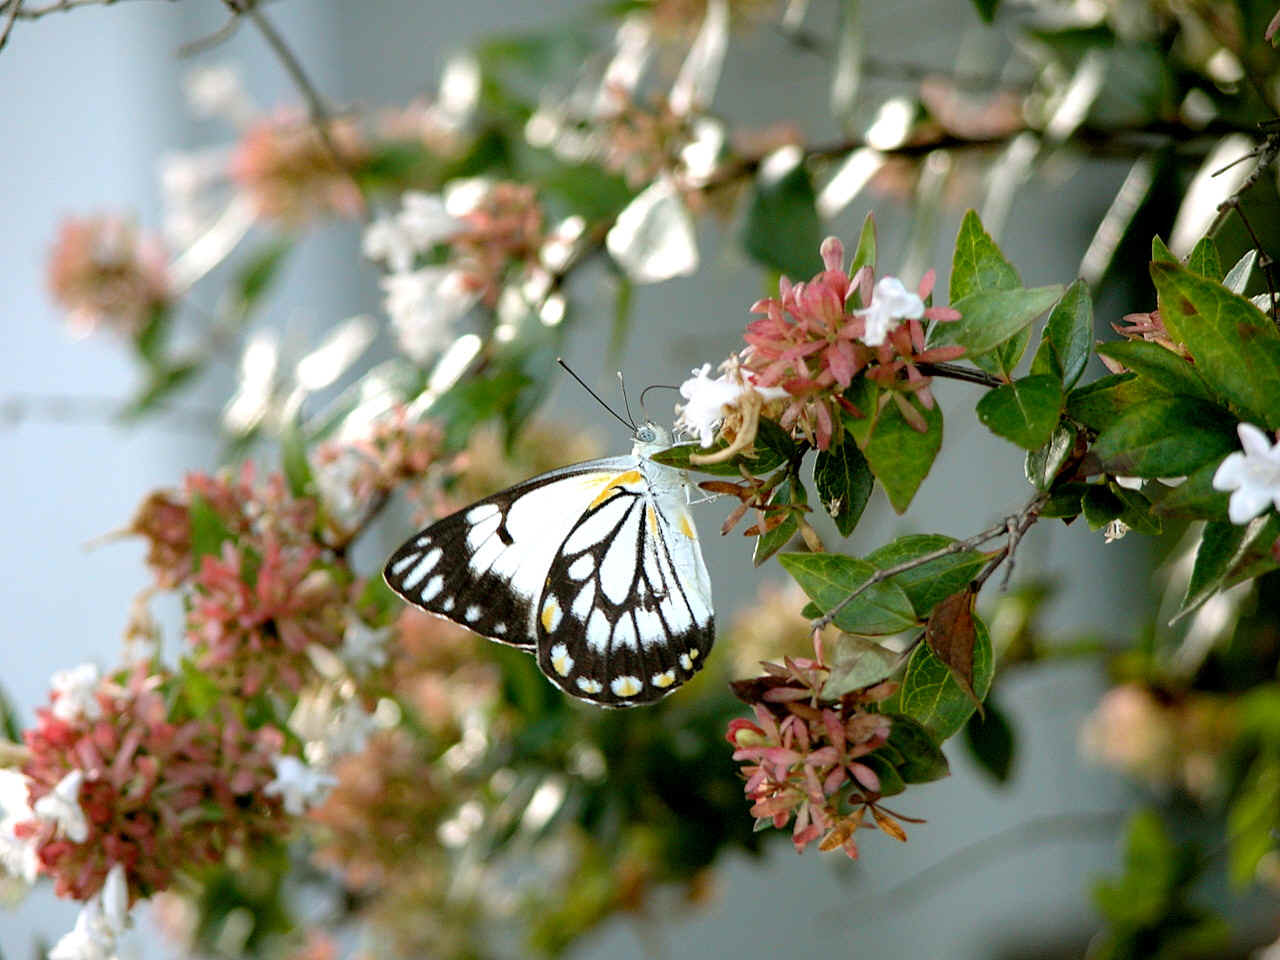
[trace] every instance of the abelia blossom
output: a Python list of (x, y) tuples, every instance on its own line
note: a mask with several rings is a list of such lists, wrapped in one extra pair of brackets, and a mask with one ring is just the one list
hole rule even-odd
[(79, 334), (89, 334), (102, 325), (124, 335), (133, 336), (142, 331), (157, 311), (168, 306), (172, 298), (166, 251), (158, 239), (139, 231), (132, 222), (118, 215), (105, 215), (83, 219), (68, 219), (62, 223), (48, 262), (48, 287), (53, 298), (69, 311), (68, 320)]
[(35, 881), (39, 865), (36, 844), (28, 837), (19, 837), (15, 829), (18, 824), (34, 819), (35, 815), (30, 806), (28, 781), (25, 775), (15, 770), (0, 768), (0, 870), (29, 884)]
[(676, 426), (697, 436), (703, 448), (711, 446), (719, 426), (747, 403), (754, 401), (757, 405), (786, 396), (786, 392), (776, 387), (758, 388), (742, 374), (736, 363), (722, 364), (722, 373), (715, 378), (709, 378), (710, 364), (692, 370), (693, 377), (679, 385), (679, 392), (686, 402), (679, 410)]
[(1233, 524), (1245, 524), (1271, 507), (1280, 508), (1280, 441), (1272, 443), (1265, 432), (1250, 423), (1239, 423), (1237, 430), (1243, 450), (1228, 454), (1216, 470), (1212, 480), (1213, 489), (1232, 492), (1229, 502), (1228, 515)]
[(852, 311), (854, 315), (863, 318), (865, 327), (861, 340), (869, 346), (880, 346), (884, 341), (895, 320), (918, 319), (925, 315), (924, 303), (920, 296), (907, 291), (897, 277), (885, 276), (876, 283), (869, 307)]
[(384, 306), (392, 322), (398, 343), (405, 354), (419, 363), (426, 363), (451, 343), (457, 336), (457, 324), (478, 300), (462, 272), (450, 267), (428, 266), (411, 272), (395, 273), (383, 277), (380, 282), (385, 295)]
[(35, 801), (32, 809), (37, 819), (52, 826), (54, 831), (74, 843), (83, 843), (88, 837), (89, 829), (80, 800), (80, 795), (84, 780), (83, 770), (73, 769), (67, 773), (46, 793)]
[(286, 812), (296, 816), (305, 813), (308, 808), (322, 800), (329, 788), (336, 784), (336, 777), (310, 766), (298, 758), (290, 755), (280, 755), (273, 758), (276, 775), (264, 788), (264, 794), (273, 797), (280, 797)]
[(71, 722), (82, 716), (92, 721), (100, 717), (100, 706), (97, 701), (96, 692), (100, 679), (98, 667), (91, 663), (84, 663), (74, 668), (55, 672), (52, 676), (50, 685), (54, 696), (52, 710), (55, 716)]
[(127, 930), (129, 899), (124, 869), (118, 862), (108, 873), (103, 889), (81, 908), (72, 931), (62, 937), (49, 952), (49, 960), (110, 960), (114, 957), (117, 940)]

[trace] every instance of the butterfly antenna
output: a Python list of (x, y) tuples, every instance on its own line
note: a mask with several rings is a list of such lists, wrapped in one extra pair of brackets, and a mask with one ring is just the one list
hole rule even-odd
[(623, 418), (586, 383), (576, 372), (569, 368), (562, 358), (557, 358), (557, 363), (568, 373), (602, 406), (625, 426), (634, 433), (637, 425)]
[(650, 390), (657, 389), (667, 389), (679, 391), (679, 387), (674, 385), (656, 384), (651, 384), (641, 392), (639, 400), (641, 407), (643, 413), (645, 409), (644, 400), (645, 396)]
[(618, 370), (617, 375), (620, 386), (620, 390), (624, 404), (628, 419), (632, 421), (633, 431), (635, 428), (634, 421), (634, 417), (629, 407), (629, 402), (622, 371)]

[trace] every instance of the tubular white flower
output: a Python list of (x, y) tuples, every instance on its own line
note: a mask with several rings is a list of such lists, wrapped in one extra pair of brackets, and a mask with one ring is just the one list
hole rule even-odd
[(374, 628), (369, 626), (356, 615), (348, 613), (341, 652), (341, 657), (351, 671), (358, 676), (362, 676), (372, 670), (385, 665), (388, 656), (386, 646), (392, 631), (390, 627)]
[(401, 347), (410, 358), (420, 363), (425, 362), (453, 341), (455, 335), (454, 326), (476, 301), (476, 295), (466, 289), (458, 272), (446, 267), (432, 266), (409, 272), (391, 274), (381, 280), (386, 295), (385, 304)]
[(59, 694), (53, 703), (52, 712), (56, 717), (72, 723), (82, 717), (95, 721), (102, 713), (95, 694), (100, 680), (100, 673), (97, 665), (86, 662), (74, 668), (55, 672), (51, 679), (51, 689)]
[(89, 827), (79, 800), (79, 796), (84, 777), (83, 771), (76, 769), (67, 773), (49, 793), (39, 798), (34, 805), (34, 813), (39, 819), (55, 823), (68, 839), (76, 843), (83, 843), (88, 837)]
[(28, 778), (16, 770), (0, 769), (0, 870), (24, 881), (28, 884), (34, 883), (38, 870), (38, 862), (34, 838), (24, 839), (17, 837), (14, 829), (17, 824), (34, 819), (35, 815), (29, 804)]
[(295, 756), (280, 755), (273, 758), (277, 776), (262, 789), (269, 796), (281, 796), (287, 813), (300, 816), (313, 804), (321, 800), (329, 788), (336, 784), (336, 778), (329, 774), (311, 767)]
[(886, 275), (876, 283), (869, 307), (853, 311), (856, 316), (865, 318), (865, 331), (862, 341), (870, 346), (880, 346), (895, 321), (903, 319), (917, 319), (923, 316), (925, 308), (922, 300), (918, 295), (907, 290), (898, 278)]
[(1213, 488), (1220, 491), (1232, 491), (1228, 512), (1231, 522), (1240, 525), (1245, 524), (1272, 506), (1280, 510), (1280, 442), (1272, 444), (1263, 430), (1251, 424), (1239, 423), (1237, 431), (1243, 450), (1228, 454), (1217, 469), (1212, 480)]
[(687, 402), (679, 410), (676, 426), (697, 435), (702, 447), (709, 447), (713, 443), (716, 429), (724, 417), (726, 407), (734, 407), (747, 388), (742, 384), (731, 381), (725, 373), (713, 379), (709, 377), (710, 363), (705, 363), (701, 368), (692, 369), (693, 377), (683, 382), (678, 389)]

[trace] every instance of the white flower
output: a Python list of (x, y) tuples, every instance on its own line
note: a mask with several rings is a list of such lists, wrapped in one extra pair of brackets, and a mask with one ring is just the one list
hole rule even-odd
[(385, 307), (395, 329), (400, 346), (409, 357), (422, 364), (454, 340), (455, 334), (453, 327), (476, 301), (476, 294), (467, 290), (459, 273), (446, 267), (430, 266), (411, 272), (395, 273), (382, 278), (382, 286), (386, 294)]
[(418, 253), (427, 253), (438, 244), (446, 241), (465, 227), (464, 223), (449, 213), (441, 195), (410, 191), (403, 194), (401, 210), (394, 217), (380, 217), (368, 226), (364, 233), (362, 247), (365, 256), (372, 260), (384, 261), (391, 270), (398, 273), (408, 271)]
[(386, 644), (392, 632), (392, 627), (373, 628), (364, 623), (359, 617), (349, 613), (344, 633), (341, 657), (354, 674), (361, 676), (373, 669), (381, 667), (387, 662)]
[(264, 787), (264, 793), (270, 796), (282, 796), (286, 812), (293, 815), (302, 815), (310, 805), (320, 800), (328, 789), (337, 783), (336, 778), (329, 774), (311, 767), (296, 757), (285, 755), (273, 757), (277, 777)]
[(412, 263), (417, 250), (406, 230), (401, 226), (398, 217), (382, 216), (373, 220), (365, 229), (362, 239), (362, 252), (367, 259), (384, 262), (392, 271), (401, 272), (408, 270)]
[(253, 120), (257, 112), (241, 81), (239, 73), (225, 63), (211, 66), (198, 67), (190, 71), (185, 78), (185, 92), (189, 103), (196, 114), (202, 117), (220, 117), (237, 126), (245, 126)]
[(35, 838), (21, 839), (15, 835), (14, 827), (19, 823), (34, 819), (35, 813), (30, 809), (27, 777), (16, 770), (0, 769), (0, 870), (21, 879), (30, 884), (34, 882), (38, 869)]
[(63, 936), (48, 954), (49, 960), (110, 960), (114, 957), (117, 940), (126, 930), (128, 919), (128, 890), (122, 865), (118, 863), (110, 869), (101, 892), (86, 903), (79, 912), (73, 930)]
[(1218, 467), (1212, 480), (1213, 488), (1220, 491), (1233, 491), (1229, 503), (1229, 518), (1233, 524), (1245, 524), (1273, 505), (1280, 510), (1280, 442), (1270, 443), (1266, 433), (1252, 424), (1240, 423), (1237, 430), (1244, 451), (1229, 453)]
[(366, 711), (358, 698), (348, 695), (351, 691), (327, 684), (317, 689), (303, 692), (289, 718), (288, 726), (304, 743), (304, 755), (308, 763), (322, 766), (342, 756), (363, 750), (370, 735), (377, 725), (374, 716)]
[(693, 377), (683, 382), (678, 389), (687, 402), (679, 410), (676, 426), (698, 435), (702, 447), (709, 447), (713, 442), (716, 429), (725, 416), (725, 408), (735, 406), (747, 388), (741, 383), (732, 382), (726, 372), (713, 379), (709, 377), (710, 363), (705, 363), (702, 367), (691, 370)]
[(88, 837), (89, 827), (79, 800), (79, 795), (84, 778), (83, 771), (76, 769), (66, 774), (58, 783), (52, 791), (37, 799), (34, 805), (34, 813), (40, 819), (55, 823), (72, 842), (83, 843)]
[(854, 311), (855, 315), (865, 318), (865, 331), (862, 341), (870, 346), (880, 346), (895, 321), (902, 319), (918, 319), (924, 315), (924, 303), (917, 294), (909, 292), (898, 278), (886, 275), (876, 283), (870, 306)]
[(51, 679), (51, 689), (59, 695), (54, 700), (52, 708), (53, 715), (65, 721), (74, 722), (82, 717), (95, 721), (102, 713), (95, 694), (100, 680), (99, 668), (93, 663), (84, 663), (74, 668), (55, 672)]

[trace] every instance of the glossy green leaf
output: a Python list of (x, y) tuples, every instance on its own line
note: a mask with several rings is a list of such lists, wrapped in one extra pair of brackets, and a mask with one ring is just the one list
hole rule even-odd
[(1232, 418), (1218, 408), (1196, 399), (1183, 396), (1163, 396), (1134, 407), (1127, 411), (1100, 433), (1092, 448), (1104, 471), (1116, 475), (1150, 478), (1184, 476), (1211, 462), (1216, 462), (1237, 446)]
[(1029, 289), (978, 291), (952, 303), (952, 307), (962, 314), (959, 320), (939, 325), (935, 328), (933, 340), (937, 344), (960, 344), (967, 349), (966, 359), (973, 359), (989, 352), (1027, 328), (1035, 319), (1049, 310), (1062, 294), (1063, 289), (1059, 284)]
[(1097, 431), (1103, 431), (1132, 408), (1164, 394), (1145, 381), (1139, 380), (1134, 374), (1127, 373), (1116, 375), (1107, 375), (1073, 390), (1067, 396), (1066, 413), (1073, 419)]
[[(969, 583), (992, 556), (990, 552), (978, 550), (951, 553), (926, 562), (898, 574), (886, 581), (900, 587), (907, 595), (917, 616), (926, 619), (937, 604)], [(877, 549), (863, 558), (880, 570), (892, 568), (946, 548), (956, 542), (954, 538), (935, 534), (914, 534), (901, 537)]]
[(1156, 343), (1140, 340), (1123, 340), (1099, 344), (1097, 348), (1098, 353), (1115, 360), (1152, 386), (1170, 394), (1189, 396), (1212, 402), (1217, 400), (1212, 391), (1195, 369), (1185, 358)]
[(898, 772), (906, 784), (932, 782), (950, 775), (949, 765), (944, 754), (926, 727), (907, 714), (889, 714), (891, 726), (887, 745), (902, 759), (894, 764)]
[[(969, 696), (964, 692), (947, 667), (922, 641), (916, 647), (906, 665), (899, 690), (881, 705), (882, 712), (906, 714), (923, 725), (936, 742), (941, 743), (960, 730), (976, 708)], [(988, 631), (980, 619), (974, 618), (977, 637), (974, 647), (974, 691), (980, 699), (985, 697), (990, 688), (993, 671), (993, 655)]]
[(1091, 488), (1088, 484), (1073, 482), (1063, 484), (1054, 489), (1040, 511), (1040, 517), (1046, 519), (1062, 519), (1069, 521), (1079, 515), (1083, 509), (1082, 499)]
[(906, 785), (901, 776), (897, 771), (895, 760), (903, 760), (894, 752), (894, 759), (890, 759), (890, 751), (884, 747), (877, 750), (860, 758), (859, 762), (871, 768), (879, 778), (881, 796), (886, 797), (896, 796), (904, 791)]
[(710, 456), (727, 448), (728, 444), (719, 439), (706, 449), (697, 444), (682, 444), (654, 454), (651, 458), (660, 463), (681, 469), (721, 476), (741, 477), (741, 468), (756, 476), (767, 475), (786, 463), (795, 455), (796, 445), (784, 430), (772, 421), (762, 419), (759, 423), (756, 439), (753, 443), (754, 455), (749, 457), (739, 454), (724, 462), (708, 464), (696, 464), (691, 462), (691, 457), (698, 455)]
[(1044, 491), (1051, 489), (1059, 473), (1075, 451), (1078, 431), (1071, 423), (1063, 421), (1056, 426), (1048, 442), (1038, 449), (1028, 452), (1024, 461), (1024, 473), (1028, 480), (1037, 490)]
[(1179, 264), (1180, 262), (1177, 257), (1168, 247), (1157, 234), (1152, 240), (1151, 258), (1154, 262), (1174, 264)]
[(942, 412), (936, 404), (932, 410), (920, 410), (927, 425), (926, 433), (917, 432), (904, 418), (894, 402), (886, 402), (881, 410), (877, 388), (859, 377), (847, 394), (855, 405), (868, 414), (861, 419), (846, 416), (844, 424), (861, 449), (872, 472), (885, 490), (894, 509), (900, 514), (906, 510), (930, 469), (941, 447), (943, 432)]
[(1245, 537), (1245, 526), (1223, 521), (1206, 523), (1196, 553), (1193, 569), (1178, 614), (1178, 619), (1195, 610), (1219, 590)]
[(1149, 535), (1156, 535), (1163, 529), (1160, 519), (1151, 510), (1149, 502), (1140, 492), (1128, 490), (1113, 483), (1089, 485), (1082, 499), (1083, 513), (1090, 528), (1096, 530), (1115, 520), (1120, 520), (1134, 531)]
[(832, 518), (842, 536), (848, 537), (854, 529), (871, 495), (874, 485), (874, 478), (865, 458), (855, 443), (847, 439), (836, 448), (818, 453), (814, 464), (814, 482), (820, 502)]
[(1162, 519), (1153, 512), (1151, 504), (1145, 493), (1123, 487), (1111, 481), (1109, 488), (1123, 506), (1119, 519), (1136, 532), (1153, 536), (1161, 534), (1163, 525)]
[(1245, 298), (1226, 290), (1223, 286), (1175, 264), (1153, 263), (1150, 270), (1157, 289), (1160, 312), (1165, 326), (1178, 342), (1185, 344), (1195, 360), (1198, 371), (1218, 395), (1226, 398), (1250, 421), (1274, 430), (1280, 426), (1280, 334), (1267, 316)]
[(822, 689), (822, 699), (835, 700), (847, 693), (867, 687), (887, 678), (899, 665), (902, 655), (869, 639), (848, 634), (841, 634), (834, 643), (827, 643), (825, 660), (831, 671)]
[[(760, 566), (781, 549), (786, 546), (799, 529), (797, 514), (793, 511), (788, 511), (780, 524), (769, 530), (762, 532), (756, 539), (753, 555), (754, 566)], [(807, 491), (795, 476), (788, 476), (775, 487), (769, 501), (770, 505), (803, 504), (807, 503)]]
[(1219, 464), (1211, 461), (1188, 476), (1183, 483), (1172, 487), (1157, 488), (1153, 496), (1153, 510), (1157, 515), (1168, 518), (1220, 520), (1227, 516), (1229, 493), (1216, 490), (1212, 487), (1212, 478)]
[(1012, 771), (1016, 748), (1013, 728), (1005, 714), (991, 697), (987, 699), (983, 714), (975, 712), (970, 716), (965, 726), (965, 743), (979, 767), (998, 784), (1007, 784)]
[(823, 235), (816, 207), (816, 198), (812, 182), (804, 163), (800, 162), (775, 180), (761, 174), (756, 179), (742, 235), (743, 247), (758, 263), (796, 279), (807, 279), (822, 269), (819, 248)]
[(1081, 279), (1077, 279), (1066, 290), (1047, 318), (1040, 346), (1032, 362), (1030, 372), (1034, 375), (1043, 374), (1055, 376), (1068, 390), (1075, 385), (1085, 370), (1089, 357), (1094, 331), (1092, 302), (1088, 285)]
[(979, 420), (994, 433), (1030, 451), (1038, 450), (1049, 441), (1058, 422), (1065, 400), (1061, 385), (1056, 377), (1049, 375), (1034, 375), (1000, 386), (986, 393), (977, 403), (976, 410)]
[(1206, 236), (1201, 238), (1195, 245), (1187, 259), (1187, 268), (1192, 271), (1211, 280), (1218, 281), (1223, 277), (1220, 254), (1216, 244), (1212, 238)]
[[(870, 563), (840, 554), (824, 553), (786, 553), (779, 556), (779, 562), (824, 614), (832, 609), (871, 578), (877, 571)], [(887, 635), (897, 633), (916, 625), (917, 619), (911, 602), (901, 587), (890, 583), (877, 583), (865, 590), (841, 609), (834, 620), (836, 626), (847, 632), (865, 635)]]
[(1015, 267), (1006, 259), (992, 238), (985, 230), (976, 212), (970, 208), (965, 214), (959, 229), (955, 243), (949, 289), (949, 300), (952, 304), (974, 293), (997, 290), (1018, 290), (1022, 285)]

